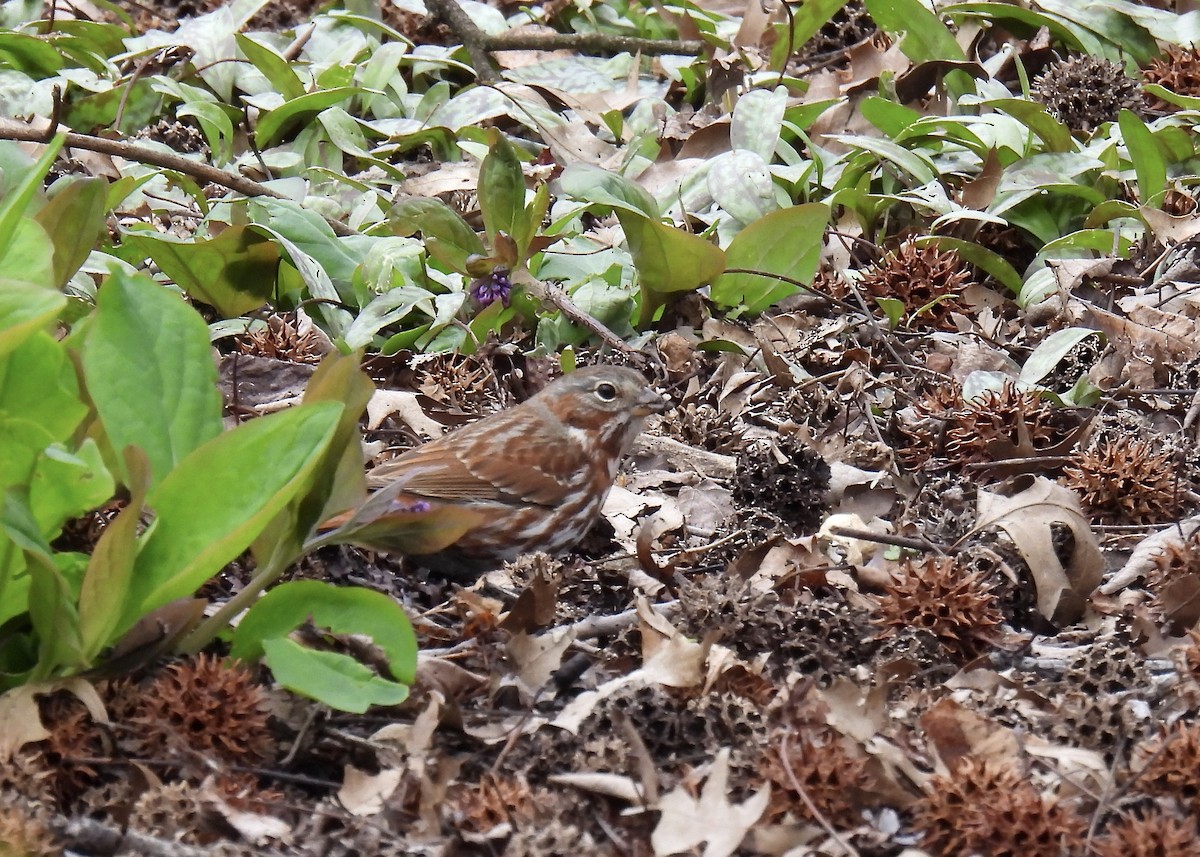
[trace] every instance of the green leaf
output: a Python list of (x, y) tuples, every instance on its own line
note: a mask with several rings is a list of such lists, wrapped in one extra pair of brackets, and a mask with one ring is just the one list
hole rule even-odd
[(883, 160), (890, 161), (913, 177), (918, 184), (927, 184), (935, 180), (937, 173), (936, 167), (925, 155), (907, 150), (889, 140), (850, 135), (829, 135), (829, 139), (835, 140), (850, 147), (868, 152)]
[(725, 268), (725, 255), (718, 247), (699, 237), (674, 227), (625, 210), (617, 211), (638, 275), (641, 291), (640, 326), (644, 327), (650, 323), (656, 310), (665, 303), (665, 295), (673, 292), (694, 290), (718, 276)]
[(302, 580), (281, 584), (259, 599), (237, 625), (230, 654), (235, 658), (255, 660), (262, 656), (264, 643), (270, 639), (284, 637), (307, 622), (332, 633), (365, 636), (386, 655), (391, 675), (400, 682), (411, 683), (415, 680), (417, 641), (403, 608), (391, 597), (365, 588), (337, 586), (320, 581)]
[(734, 108), (729, 129), (730, 146), (734, 149), (742, 149), (754, 152), (765, 162), (773, 160), (780, 133), (788, 98), (786, 87), (779, 86), (773, 91), (758, 89), (752, 90), (739, 98)]
[(895, 330), (903, 318), (905, 307), (905, 303), (897, 298), (876, 298), (876, 302), (883, 312), (888, 320), (889, 325), (889, 329)]
[(760, 312), (780, 300), (800, 290), (796, 285), (774, 279), (769, 275), (776, 274), (804, 282), (810, 282), (817, 269), (826, 225), (830, 215), (830, 206), (820, 203), (810, 203), (777, 211), (760, 218), (737, 234), (725, 252), (725, 268), (756, 270), (763, 274), (723, 273), (712, 284), (710, 295), (718, 305), (729, 307), (744, 305), (749, 313)]
[(142, 275), (132, 276), (119, 270), (107, 279), (98, 293), (97, 309), (83, 346), (83, 367), (89, 390), (114, 450), (119, 453), (127, 445), (139, 446), (147, 453), (156, 482), (160, 482), (184, 457), (221, 431), (221, 404), (206, 326), (202, 318), (176, 295)]
[(407, 686), (383, 679), (367, 667), (347, 656), (334, 652), (309, 650), (286, 638), (275, 638), (264, 642), (266, 661), (278, 683), (290, 691), (322, 702), (338, 710), (354, 713), (363, 713), (373, 705), (398, 705), (408, 698), (409, 690)]
[(656, 220), (661, 216), (659, 208), (653, 197), (639, 185), (622, 175), (588, 164), (572, 163), (566, 167), (559, 179), (561, 193), (576, 199), (625, 211)]
[[(799, 47), (803, 45), (843, 7), (849, 0), (808, 0), (796, 6), (790, 22), (778, 25), (779, 37), (776, 41), (771, 56), (771, 67), (777, 70), (783, 67), (788, 56)], [(787, 38), (791, 29), (791, 41)]]
[(891, 34), (902, 34), (899, 47), (906, 57), (915, 62), (941, 59), (952, 60), (967, 60), (966, 56), (954, 37), (933, 12), (919, 0), (866, 0), (866, 7), (872, 18), (880, 28)]
[(0, 358), (16, 349), (31, 336), (54, 319), (67, 302), (62, 294), (34, 283), (14, 281), (0, 277)]
[(109, 500), (113, 494), (115, 485), (111, 475), (105, 466), (98, 445), (89, 437), (74, 454), (57, 445), (46, 448), (37, 462), (30, 485), (29, 504), (42, 531), (50, 538), (56, 537), (67, 519), (77, 517)]
[(332, 401), (300, 406), (246, 423), (217, 437), (192, 452), (151, 491), (147, 502), (157, 515), (152, 528), (145, 533), (135, 565), (133, 591), (119, 630), (129, 628), (140, 616), (175, 599), (191, 595), (205, 581), (250, 545), (277, 513), (301, 491), (336, 429), (343, 407)]
[(961, 257), (987, 273), (1016, 294), (1020, 293), (1023, 283), (1022, 276), (1002, 256), (974, 242), (942, 236), (932, 236), (917, 239), (916, 244), (921, 247), (933, 245), (943, 250), (954, 250)]
[(286, 129), (294, 122), (305, 116), (314, 116), (327, 108), (341, 103), (357, 95), (366, 94), (367, 90), (357, 87), (335, 87), (299, 96), (261, 115), (255, 130), (255, 140), (260, 149), (270, 148), (281, 139)]
[(191, 296), (213, 306), (225, 317), (234, 317), (258, 308), (273, 297), (280, 255), (278, 246), (250, 225), (229, 226), (214, 238), (207, 240), (186, 240), (160, 233), (133, 233), (126, 236), (126, 243), (153, 259), (166, 275)]
[(1092, 329), (1071, 327), (1057, 331), (1045, 338), (1030, 355), (1021, 370), (1018, 380), (1019, 384), (1032, 386), (1038, 383), (1056, 367), (1063, 358), (1079, 343), (1090, 336), (1100, 336), (1099, 332)]
[(406, 317), (421, 304), (428, 304), (428, 313), (432, 314), (431, 293), (423, 289), (401, 286), (390, 290), (372, 300), (357, 316), (343, 336), (344, 343), (348, 349), (355, 350), (369, 345), (375, 336), (381, 329)]
[(1070, 129), (1048, 113), (1044, 105), (1031, 100), (1011, 98), (1012, 99), (993, 99), (983, 102), (985, 105), (1004, 112), (1020, 121), (1042, 140), (1046, 147), (1047, 151), (1060, 153), (1073, 151), (1075, 145)]
[(136, 544), (150, 479), (149, 463), (140, 449), (131, 446), (125, 450), (126, 470), (130, 475), (130, 501), (104, 529), (88, 562), (79, 597), (79, 624), (82, 650), (86, 661), (92, 662), (112, 640), (126, 608), (136, 556)]
[(54, 286), (61, 288), (69, 281), (88, 257), (105, 226), (106, 201), (108, 182), (98, 177), (72, 177), (64, 182), (56, 183), (49, 203), (37, 213), (35, 219), (52, 239), (54, 247), (53, 258)]
[(48, 443), (67, 441), (88, 412), (80, 398), (75, 369), (68, 360), (64, 346), (48, 334), (39, 331), (5, 358), (0, 358), (0, 414), (21, 419), (35, 425), (44, 432)]
[(479, 204), (489, 242), (492, 246), (496, 246), (498, 233), (503, 233), (511, 237), (527, 233), (525, 201), (526, 186), (521, 164), (511, 144), (503, 134), (494, 129), (489, 129), (489, 150), (480, 167), (478, 187)]
[(1153, 134), (1142, 120), (1130, 110), (1122, 108), (1119, 115), (1118, 123), (1137, 177), (1139, 201), (1144, 205), (1155, 206), (1160, 203), (1166, 190), (1167, 176), (1167, 168), (1166, 163)]
[(33, 201), (42, 187), (42, 182), (62, 147), (66, 135), (59, 133), (46, 146), (41, 156), (28, 171), (23, 170), (15, 175), (21, 178), (0, 197), (0, 268), (5, 278), (35, 282), (42, 282), (28, 275), (23, 268), (13, 266), (10, 258), (15, 247), (19, 252), (29, 233), (19, 230), (20, 221), (32, 212)]
[(270, 47), (260, 43), (240, 33), (235, 33), (234, 37), (239, 49), (285, 99), (290, 101), (304, 95), (306, 91), (304, 85), (287, 60)]
[(476, 232), (468, 225), (462, 217), (440, 200), (430, 198), (410, 197), (399, 202), (393, 206), (389, 215), (389, 224), (396, 235), (407, 236), (419, 232), (425, 237), (427, 253), (450, 269), (462, 273), (466, 273), (466, 259), (473, 255), (483, 255), (486, 251), (483, 243)]

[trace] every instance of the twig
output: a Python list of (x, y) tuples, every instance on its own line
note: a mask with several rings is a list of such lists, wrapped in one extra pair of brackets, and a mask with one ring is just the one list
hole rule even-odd
[[(249, 197), (262, 196), (278, 199), (288, 199), (284, 195), (260, 183), (236, 174), (169, 152), (147, 146), (68, 131), (65, 135), (65, 146), (98, 152), (182, 173), (202, 181), (219, 185)], [(46, 144), (57, 129), (53, 123), (44, 130), (13, 120), (0, 118), (0, 139)], [(340, 237), (355, 234), (354, 230), (338, 221), (326, 218), (326, 222)]]
[(788, 751), (788, 736), (785, 732), (780, 738), (780, 761), (791, 785), (803, 802), (811, 815), (842, 849), (848, 854), (860, 857), (859, 852), (837, 832), (830, 822), (819, 810), (797, 778), (791, 764), (790, 755)]
[(138, 854), (144, 857), (212, 857), (217, 850), (188, 846), (176, 841), (168, 841), (133, 830), (122, 830), (89, 818), (77, 817), (68, 819), (54, 819), (49, 822), (49, 828), (70, 846), (88, 854), (105, 854), (128, 853)]
[(591, 332), (607, 345), (637, 360), (646, 361), (646, 356), (628, 344), (601, 322), (575, 305), (563, 289), (550, 284), (540, 284), (541, 288), (534, 286), (531, 290), (535, 296), (550, 304), (564, 315), (567, 319)]
[(480, 82), (490, 82), (498, 79), (498, 72), (490, 57), (490, 53), (509, 50), (571, 50), (599, 53), (605, 52), (650, 55), (699, 55), (707, 44), (698, 40), (664, 40), (595, 33), (571, 34), (515, 32), (511, 31), (496, 35), (489, 35), (476, 26), (456, 0), (426, 0), (428, 9), (451, 28), (459, 38), (470, 57)]
[(945, 555), (945, 550), (933, 542), (923, 538), (913, 538), (846, 527), (834, 526), (829, 530), (832, 534), (854, 539), (906, 548), (926, 552), (933, 551)]

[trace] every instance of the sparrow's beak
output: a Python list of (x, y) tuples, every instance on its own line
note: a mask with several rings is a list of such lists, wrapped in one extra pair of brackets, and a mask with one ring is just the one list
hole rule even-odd
[(660, 413), (668, 409), (670, 404), (667, 399), (652, 388), (646, 388), (639, 396), (634, 403), (632, 411), (636, 417), (644, 417), (654, 413)]

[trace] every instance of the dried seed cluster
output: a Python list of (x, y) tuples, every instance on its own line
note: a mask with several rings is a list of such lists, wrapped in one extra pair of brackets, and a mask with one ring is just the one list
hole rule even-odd
[(881, 261), (863, 271), (859, 281), (860, 286), (869, 297), (897, 299), (904, 304), (906, 317), (936, 328), (952, 330), (956, 328), (950, 314), (963, 312), (965, 308), (960, 299), (963, 290), (974, 281), (971, 267), (953, 250), (940, 251), (934, 246), (919, 247), (914, 242), (905, 242), (896, 251), (887, 253)]
[(1128, 77), (1120, 63), (1098, 57), (1084, 55), (1060, 60), (1050, 64), (1035, 80), (1032, 95), (1042, 102), (1053, 115), (1074, 132), (1086, 135), (1104, 123), (1116, 120), (1121, 109), (1140, 110), (1142, 98), (1139, 83)]
[(986, 651), (995, 638), (1003, 617), (989, 582), (979, 573), (965, 568), (953, 558), (931, 556), (922, 561), (907, 561), (901, 567), (899, 576), (887, 588), (878, 605), (876, 621), (882, 628), (881, 637), (886, 638), (910, 629), (926, 631), (938, 640), (955, 660), (966, 661)]

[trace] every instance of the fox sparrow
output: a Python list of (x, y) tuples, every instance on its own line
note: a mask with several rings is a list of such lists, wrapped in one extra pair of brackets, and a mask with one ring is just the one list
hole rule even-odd
[(576, 544), (592, 526), (612, 485), (620, 463), (649, 414), (662, 411), (667, 403), (638, 372), (624, 367), (598, 366), (580, 369), (556, 381), (525, 402), (482, 419), (411, 450), (376, 468), (368, 476), (368, 485), (378, 490), (360, 508), (327, 521), (321, 529), (336, 531), (322, 542), (341, 541), (414, 556), (424, 565), (449, 577), (467, 577), (531, 551), (558, 553)]

